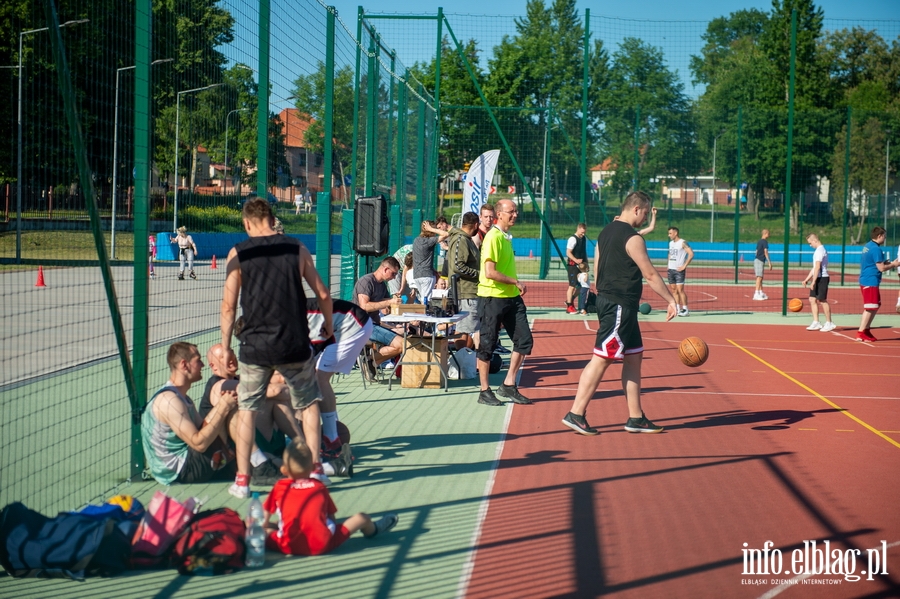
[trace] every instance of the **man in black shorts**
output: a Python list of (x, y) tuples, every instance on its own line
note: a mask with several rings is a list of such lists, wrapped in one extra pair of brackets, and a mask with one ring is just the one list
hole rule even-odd
[(576, 309), (574, 305), (580, 284), (577, 278), (580, 273), (579, 267), (582, 263), (587, 261), (586, 244), (586, 223), (578, 223), (574, 235), (568, 239), (566, 248), (568, 283), (567, 294), (565, 304), (567, 313), (572, 314), (576, 313)]
[(637, 191), (629, 194), (622, 205), (620, 216), (604, 228), (598, 237), (595, 253), (595, 274), (599, 326), (591, 360), (582, 372), (573, 406), (561, 422), (582, 435), (595, 435), (599, 432), (588, 424), (585, 415), (588, 404), (609, 365), (615, 361), (622, 360), (622, 384), (628, 405), (629, 417), (624, 427), (627, 432), (657, 433), (664, 430), (647, 419), (642, 411), (640, 397), (643, 344), (637, 317), (642, 290), (642, 274), (653, 291), (668, 303), (667, 322), (676, 316), (675, 300), (649, 258), (644, 240), (635, 229), (644, 222), (650, 209), (650, 198), (645, 192)]

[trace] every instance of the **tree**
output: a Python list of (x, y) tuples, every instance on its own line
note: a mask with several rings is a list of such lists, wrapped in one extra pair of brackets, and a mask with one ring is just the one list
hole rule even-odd
[[(884, 125), (877, 117), (865, 117), (860, 119), (854, 118), (851, 130), (849, 173), (849, 197), (846, 204), (855, 218), (857, 226), (856, 232), (852, 237), (851, 243), (858, 244), (864, 232), (866, 217), (869, 211), (869, 196), (878, 193), (884, 181), (884, 164), (871, 158), (885, 155), (886, 133)], [(846, 149), (846, 123), (837, 137), (831, 162), (832, 167), (831, 178), (836, 201), (833, 213), (836, 219), (843, 219), (845, 179)], [(854, 223), (850, 219), (849, 224), (852, 230)]]
[[(634, 38), (625, 38), (613, 54), (608, 87), (599, 99), (607, 108), (605, 116), (605, 134), (609, 141), (609, 156), (618, 167), (611, 184), (620, 195), (629, 189), (648, 187), (650, 177), (673, 175), (681, 176), (693, 169), (693, 117), (690, 103), (683, 92), (683, 85), (675, 74), (667, 68), (661, 50)], [(640, 110), (638, 126), (639, 160), (638, 180), (634, 182), (635, 122), (638, 117), (638, 106)]]

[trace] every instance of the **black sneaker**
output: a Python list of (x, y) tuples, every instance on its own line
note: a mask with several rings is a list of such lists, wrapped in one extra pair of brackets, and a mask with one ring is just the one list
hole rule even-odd
[(510, 354), (510, 350), (509, 350), (503, 346), (498, 342), (496, 346), (494, 348), (493, 353), (498, 354)]
[(562, 423), (577, 432), (584, 435), (595, 435), (599, 434), (599, 431), (589, 425), (585, 417), (569, 412), (562, 420)]
[(491, 406), (502, 406), (503, 402), (499, 401), (494, 394), (492, 390), (490, 388), (481, 391), (479, 395), (478, 402), (480, 404)]
[(629, 418), (624, 426), (624, 429), (629, 432), (636, 433), (658, 433), (664, 431), (663, 427), (655, 425), (643, 415), (639, 418)]
[(368, 382), (373, 382), (377, 380), (377, 371), (374, 359), (374, 350), (370, 348), (366, 348), (363, 353), (365, 353), (363, 362), (364, 364), (364, 376)]
[(504, 384), (502, 384), (498, 387), (497, 394), (512, 401), (513, 403), (525, 405), (531, 405), (533, 402), (519, 393), (516, 385), (509, 386)]
[(348, 477), (352, 478), (353, 474), (353, 458), (351, 448), (349, 444), (343, 444), (339, 456), (330, 462), (332, 467), (334, 470), (334, 476), (339, 477)]
[(394, 528), (399, 521), (399, 518), (397, 514), (390, 513), (385, 515), (374, 523), (375, 531), (370, 535), (366, 535), (368, 539), (374, 537), (379, 534), (387, 532)]
[(189, 275), (191, 279), (196, 279), (197, 277), (193, 270), (191, 270)]
[(269, 459), (261, 464), (252, 468), (251, 475), (252, 484), (259, 486), (269, 486), (273, 485), (285, 476), (280, 471)]
[(184, 280), (184, 274), (182, 271), (178, 276), (178, 280)]

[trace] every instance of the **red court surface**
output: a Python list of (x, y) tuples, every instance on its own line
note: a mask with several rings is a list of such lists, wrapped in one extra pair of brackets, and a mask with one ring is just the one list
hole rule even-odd
[[(745, 281), (743, 277), (739, 285), (728, 284), (725, 280), (721, 285), (688, 282), (685, 287), (690, 310), (701, 312), (758, 312), (781, 313), (783, 297), (780, 278), (769, 278), (767, 273), (764, 289), (769, 298), (764, 301), (754, 301), (754, 280)], [(567, 284), (563, 281), (535, 281), (527, 283), (527, 293), (524, 298), (528, 307), (563, 308)], [(828, 290), (828, 301), (834, 313), (843, 314), (858, 314), (862, 312), (862, 301), (859, 287), (854, 283), (844, 287), (833, 285)], [(882, 301), (881, 315), (876, 320), (876, 324), (887, 315), (893, 315), (897, 297), (897, 289), (883, 283), (881, 291)], [(797, 297), (804, 301), (804, 311), (809, 312), (809, 290), (800, 286), (801, 276), (789, 286), (788, 299)], [(665, 303), (645, 285), (643, 301), (649, 302), (654, 310), (665, 310)]]
[[(589, 422), (602, 431), (597, 437), (579, 436), (559, 423), (571, 405), (580, 375), (594, 342), (596, 322), (538, 320), (534, 323), (535, 351), (526, 361), (519, 388), (536, 402), (531, 406), (514, 406), (477, 546), (467, 598), (528, 597), (900, 597), (900, 404), (900, 328), (873, 330), (882, 341), (871, 345), (852, 341), (853, 331), (809, 332), (798, 326), (701, 324), (696, 322), (642, 323), (645, 348), (643, 367), (643, 408), (649, 418), (667, 429), (661, 434), (629, 434), (622, 429), (627, 413), (619, 381), (622, 366), (612, 365), (587, 411)], [(681, 365), (675, 347), (682, 338), (697, 334), (710, 345), (710, 360), (697, 370)], [(824, 541), (843, 572), (861, 576), (814, 574)], [(765, 542), (771, 541), (767, 571), (760, 562)], [(868, 580), (869, 558), (881, 573)], [(754, 551), (754, 564), (745, 563), (745, 549)]]

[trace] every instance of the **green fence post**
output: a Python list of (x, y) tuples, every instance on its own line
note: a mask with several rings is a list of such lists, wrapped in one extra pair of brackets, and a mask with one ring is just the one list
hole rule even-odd
[(784, 212), (784, 227), (783, 244), (784, 248), (783, 263), (783, 280), (782, 315), (787, 315), (789, 272), (790, 209), (791, 199), (793, 134), (796, 64), (796, 45), (797, 11), (793, 8), (791, 19), (791, 36), (790, 69), (788, 108), (787, 150), (786, 169), (786, 182), (783, 206)]
[(134, 397), (132, 405), (130, 478), (137, 479), (144, 468), (144, 458), (140, 427), (141, 413), (147, 402), (148, 390), (148, 334), (149, 320), (148, 253), (140, 240), (147, 239), (149, 234), (149, 184), (151, 160), (151, 65), (152, 29), (152, 0), (137, 0), (135, 7), (135, 75), (134, 146), (135, 168), (136, 172), (134, 198), (134, 227), (133, 284), (134, 306), (132, 318), (133, 340), (133, 355)]
[(356, 190), (358, 183), (358, 157), (359, 135), (360, 90), (361, 47), (362, 39), (363, 8), (359, 5), (357, 19), (357, 41), (355, 53), (354, 98), (353, 127), (351, 157), (351, 183), (350, 206), (355, 206)]
[(847, 112), (847, 118), (845, 142), (844, 188), (843, 223), (842, 232), (841, 271), (841, 285), (845, 285), (846, 247), (847, 227), (848, 221), (850, 160), (851, 135), (852, 125), (852, 107), (848, 105)]
[[(396, 226), (401, 223), (401, 206), (395, 203), (390, 206), (390, 231), (389, 246), (393, 251), (397, 251), (403, 243), (403, 233), (402, 226)], [(389, 254), (391, 252), (389, 248)]]
[(326, 41), (325, 80), (323, 148), (323, 185), (326, 190), (317, 200), (316, 207), (316, 268), (325, 285), (330, 288), (331, 280), (330, 274), (331, 264), (331, 206), (333, 182), (333, 133), (334, 79), (334, 51), (335, 11), (334, 7), (326, 7)]
[(405, 157), (407, 118), (408, 109), (407, 100), (407, 83), (409, 76), (409, 70), (407, 69), (398, 87), (398, 115), (396, 153), (396, 186), (395, 201), (401, 208), (400, 219), (394, 223), (400, 227), (401, 241), (405, 232), (405, 215), (407, 206)]
[(271, 17), (270, 0), (259, 0), (258, 53), (258, 78), (257, 115), (257, 197), (266, 198), (268, 191), (267, 179), (268, 171), (268, 156), (269, 146), (268, 133), (269, 111), (270, 59), (270, 21)]
[(385, 169), (386, 183), (389, 189), (394, 187), (394, 192), (390, 199), (396, 201), (396, 188), (391, 185), (391, 179), (394, 175), (394, 170), (392, 162), (393, 154), (393, 122), (395, 111), (395, 78), (394, 73), (396, 73), (396, 53), (393, 49), (390, 54), (391, 62), (391, 71), (388, 76), (389, 84), (389, 106), (387, 114), (387, 125), (385, 150)]
[(358, 277), (356, 269), (356, 255), (354, 249), (354, 219), (355, 213), (354, 209), (344, 209), (342, 212), (341, 235), (341, 256), (340, 297), (345, 300), (350, 301), (354, 301), (352, 294), (353, 288)]
[(437, 14), (437, 28), (435, 74), (434, 111), (435, 127), (432, 142), (432, 153), (425, 184), (428, 191), (428, 197), (435, 201), (428, 203), (431, 208), (430, 213), (436, 215), (437, 206), (436, 189), (439, 156), (441, 123), (441, 90), (442, 68), (442, 43), (444, 16), (442, 7), (438, 7)]
[(742, 162), (742, 106), (739, 104), (738, 111), (737, 140), (737, 168), (736, 172), (737, 192), (735, 202), (734, 233), (734, 283), (737, 284), (739, 275), (739, 255), (740, 229), (740, 217), (741, 197), (743, 192), (741, 172)]
[(378, 52), (379, 46), (374, 38), (374, 34), (370, 32), (373, 37), (370, 42), (369, 49), (367, 98), (367, 110), (366, 119), (367, 125), (365, 167), (366, 171), (365, 178), (365, 196), (372, 196), (374, 192), (377, 151), (377, 106), (378, 84)]
[(318, 274), (325, 284), (330, 288), (331, 280), (330, 274), (331, 260), (331, 192), (322, 192), (317, 195), (316, 210), (315, 261)]
[[(417, 193), (415, 207), (420, 212), (419, 219), (421, 219), (421, 211), (423, 208), (425, 197), (424, 169), (425, 165), (425, 103), (421, 98), (418, 102), (417, 152), (416, 167)], [(412, 233), (418, 236), (418, 232), (415, 228), (416, 218), (414, 215)]]
[(586, 222), (586, 188), (588, 184), (587, 179), (588, 175), (587, 168), (587, 119), (589, 102), (588, 93), (589, 63), (590, 21), (590, 11), (588, 7), (585, 10), (585, 26), (583, 48), (583, 65), (582, 98), (581, 139), (581, 182), (579, 199), (580, 203), (579, 222)]
[(549, 175), (550, 169), (551, 126), (553, 118), (552, 104), (549, 110), (546, 114), (546, 120), (544, 154), (543, 158), (544, 162), (544, 169), (542, 175), (543, 181), (542, 185), (543, 193), (545, 223), (541, 230), (541, 255), (539, 265), (539, 277), (541, 280), (546, 279), (549, 272), (549, 262), (551, 230), (549, 224), (552, 218), (553, 210), (553, 204), (551, 199), (553, 192)]

